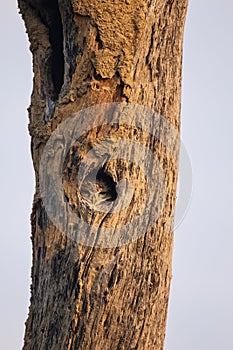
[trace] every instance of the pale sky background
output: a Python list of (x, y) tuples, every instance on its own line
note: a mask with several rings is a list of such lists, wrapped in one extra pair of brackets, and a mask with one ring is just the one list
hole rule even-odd
[[(191, 158), (193, 173), (193, 193), (190, 208), (183, 222), (176, 231), (173, 267), (173, 278), (170, 301), (166, 343), (165, 350), (226, 350), (233, 349), (233, 190), (232, 180), (233, 162), (232, 156), (233, 136), (232, 101), (233, 95), (233, 0), (190, 0), (185, 33), (183, 75), (182, 122), (182, 138)], [(31, 56), (28, 49), (28, 43), (22, 21), (17, 13), (15, 1), (10, 0), (6, 1), (1, 0), (0, 23), (1, 46), (0, 67), (1, 130), (0, 147), (1, 165), (0, 176), (1, 196), (0, 209), (1, 219), (0, 258), (1, 280), (0, 315), (0, 349), (11, 350), (20, 350), (22, 346), (25, 321), (28, 313), (31, 257), (30, 224), (29, 220), (34, 189), (34, 178), (30, 153), (30, 142), (27, 129), (28, 119), (26, 109), (29, 105), (32, 86)]]

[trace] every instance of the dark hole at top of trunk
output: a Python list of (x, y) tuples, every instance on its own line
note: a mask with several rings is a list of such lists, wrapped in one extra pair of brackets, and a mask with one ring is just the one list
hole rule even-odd
[(57, 100), (63, 84), (64, 82), (64, 64), (63, 41), (63, 30), (61, 14), (59, 9), (58, 0), (26, 0), (34, 9), (36, 9), (44, 25), (48, 28), (50, 44), (51, 44), (51, 55), (49, 63), (48, 76), (48, 85), (49, 87), (47, 93), (52, 100)]
[(63, 32), (62, 21), (60, 12), (57, 0), (51, 0), (46, 2), (48, 3), (45, 8), (46, 12), (44, 17), (49, 30), (49, 38), (51, 45), (52, 52), (51, 55), (51, 77), (54, 89), (52, 99), (58, 99), (58, 97), (64, 82), (64, 64), (63, 41)]
[(61, 90), (62, 86), (64, 82), (64, 65), (63, 42), (63, 34), (62, 21), (60, 13), (58, 6), (57, 1), (55, 1), (56, 4), (54, 8), (53, 7), (54, 16), (49, 24), (49, 37), (52, 49), (51, 64), (51, 77), (53, 82), (54, 90), (54, 98), (57, 99)]

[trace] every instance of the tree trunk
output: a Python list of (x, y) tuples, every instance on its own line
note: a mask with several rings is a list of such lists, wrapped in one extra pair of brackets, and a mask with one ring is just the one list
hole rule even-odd
[[(31, 219), (32, 225), (33, 260), (30, 313), (26, 325), (24, 350), (49, 349), (90, 350), (115, 349), (162, 350), (164, 343), (171, 272), (173, 236), (173, 224), (178, 168), (181, 84), (182, 44), (187, 0), (82, 0), (19, 0), (19, 5), (28, 33), (33, 56), (34, 84), (29, 116), (30, 120), (29, 128), (32, 141), (32, 155), (36, 178), (36, 188)], [(56, 180), (59, 175), (63, 189), (60, 194)]]

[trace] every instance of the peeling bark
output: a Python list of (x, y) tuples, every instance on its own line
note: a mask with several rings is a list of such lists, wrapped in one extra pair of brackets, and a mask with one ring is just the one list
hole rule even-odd
[[(29, 114), (30, 122), (29, 127), (32, 143), (32, 155), (36, 179), (36, 190), (31, 218), (32, 228), (33, 258), (30, 312), (26, 325), (24, 350), (40, 349), (101, 350), (119, 349), (162, 350), (164, 343), (170, 283), (172, 274), (171, 269), (173, 237), (165, 223), (171, 222), (174, 215), (178, 169), (160, 142), (143, 130), (116, 125), (112, 128), (107, 125), (91, 130), (72, 146), (66, 158), (63, 175), (64, 199), (73, 211), (100, 228), (124, 223), (130, 216), (135, 217), (144, 203), (147, 186), (137, 166), (123, 160), (114, 160), (107, 162), (98, 174), (96, 181), (89, 177), (80, 200), (76, 190), (77, 167), (96, 141), (104, 136), (111, 138), (124, 137), (148, 146), (158, 159), (166, 176), (166, 198), (162, 214), (153, 227), (148, 228), (146, 234), (129, 244), (113, 248), (94, 247), (77, 244), (53, 224), (47, 214), (42, 201), (39, 185), (39, 164), (46, 143), (56, 128), (72, 114), (100, 103), (122, 102), (142, 105), (163, 115), (178, 132), (180, 128), (181, 75), (182, 63), (182, 46), (187, 0), (82, 0), (45, 1), (33, 0), (18, 0), (21, 13), (27, 29), (33, 56), (34, 84)], [(90, 210), (89, 202), (98, 187), (98, 201), (105, 200), (114, 201), (117, 196), (117, 184), (122, 177), (130, 179), (134, 186), (134, 202), (119, 216), (97, 214)], [(156, 126), (161, 133), (165, 133), (162, 124)], [(154, 184), (158, 192), (160, 184)]]

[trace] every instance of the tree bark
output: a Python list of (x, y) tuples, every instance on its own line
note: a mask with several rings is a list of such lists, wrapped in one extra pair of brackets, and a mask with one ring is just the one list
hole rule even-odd
[[(162, 350), (164, 345), (168, 302), (171, 276), (173, 237), (172, 231), (176, 194), (178, 168), (161, 140), (168, 138), (165, 143), (175, 149), (175, 155), (179, 150), (179, 140), (167, 132), (164, 117), (179, 136), (180, 124), (181, 77), (183, 31), (188, 0), (76, 0), (51, 1), (29, 0), (18, 0), (21, 13), (26, 25), (33, 56), (34, 84), (29, 114), (32, 155), (36, 179), (36, 189), (31, 217), (32, 229), (33, 259), (30, 312), (26, 323), (24, 350), (49, 349), (90, 350), (115, 349)], [(94, 180), (89, 173), (86, 178), (86, 190), (77, 193), (77, 170), (85, 156), (104, 136), (108, 140), (128, 139), (148, 147), (158, 160), (165, 175), (165, 199), (158, 219), (146, 229), (144, 234), (126, 242), (112, 244), (100, 242), (100, 237), (91, 243), (87, 239), (86, 244), (65, 233), (69, 222), (63, 222), (63, 228), (57, 227), (47, 212), (42, 197), (40, 185), (40, 164), (47, 142), (56, 129), (73, 114), (99, 104), (104, 104), (99, 115), (107, 115), (109, 108), (116, 114), (131, 106), (157, 112), (161, 118), (154, 123), (154, 133), (160, 133), (159, 139), (141, 127), (103, 124), (99, 127), (95, 126), (69, 148), (62, 171), (65, 202), (74, 212), (100, 231), (110, 227), (122, 227), (129, 219), (133, 222), (144, 204), (158, 206), (162, 203), (147, 203), (146, 195), (151, 190), (139, 167), (126, 159), (107, 159)], [(89, 200), (99, 185), (99, 197), (110, 202), (117, 198), (116, 185), (122, 178), (128, 178), (133, 184), (133, 199), (120, 214), (96, 212)], [(103, 151), (100, 155), (92, 153), (92, 165), (103, 158)], [(161, 187), (161, 180), (153, 185), (157, 197)], [(138, 229), (135, 223), (128, 235), (133, 235)], [(139, 113), (138, 123), (143, 126), (143, 113)], [(121, 144), (123, 155), (127, 150), (127, 143)], [(49, 169), (53, 167), (53, 159), (47, 158)], [(53, 204), (57, 214), (60, 210), (58, 204)], [(53, 192), (50, 200), (57, 202)], [(142, 220), (139, 227), (148, 225)], [(148, 174), (152, 176), (147, 163)]]

